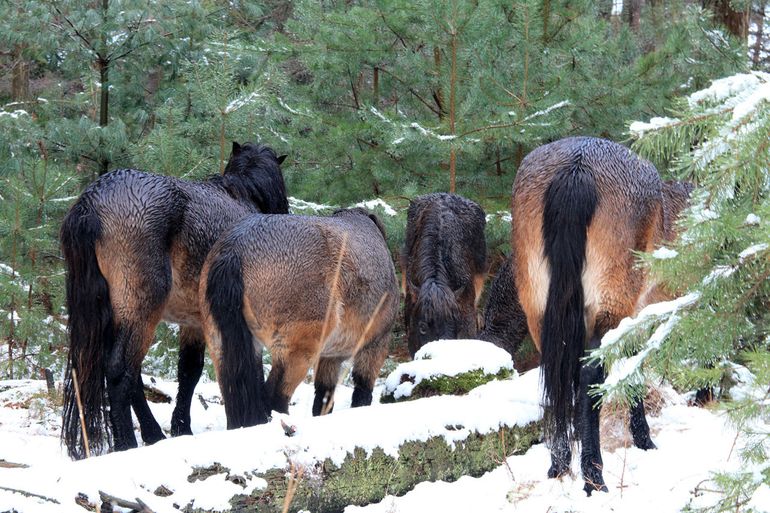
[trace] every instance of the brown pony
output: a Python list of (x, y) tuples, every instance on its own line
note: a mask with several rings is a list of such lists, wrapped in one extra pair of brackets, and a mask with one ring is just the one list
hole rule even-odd
[(478, 204), (457, 194), (433, 193), (420, 196), (411, 201), (408, 210), (405, 243), (401, 256), (401, 264), (405, 289), (404, 318), (408, 347), (412, 358), (424, 343), (440, 339), (473, 338), (477, 331), (476, 306), (482, 291), (487, 269), (484, 212)]
[[(206, 341), (216, 369), (226, 411), (228, 429), (265, 423), (272, 409), (287, 414), (290, 397), (311, 367), (315, 367), (315, 398), (312, 411), (315, 416), (330, 411), (342, 363), (353, 356), (353, 407), (371, 404), (374, 382), (385, 358), (399, 300), (395, 271), (385, 240), (384, 230), (377, 217), (359, 208), (337, 211), (330, 217), (254, 215), (244, 219), (227, 232), (212, 248), (201, 274), (200, 298)], [(269, 348), (272, 359), (272, 368), (265, 386), (262, 364), (262, 348)]]
[[(66, 297), (69, 314), (70, 347), (65, 378), (62, 437), (72, 458), (83, 458), (86, 453), (71, 370), (76, 370), (90, 451), (100, 451), (106, 443), (119, 451), (137, 446), (130, 409), (136, 412), (144, 442), (150, 444), (165, 437), (147, 405), (140, 373), (142, 361), (152, 341), (156, 326), (162, 319), (180, 324), (179, 388), (171, 425), (171, 435), (190, 434), (190, 401), (203, 367), (204, 346), (198, 303), (198, 287), (200, 271), (208, 251), (222, 232), (241, 218), (256, 212), (288, 213), (288, 203), (280, 165), (283, 159), (266, 146), (234, 143), (224, 174), (198, 183), (126, 169), (116, 170), (104, 175), (88, 187), (66, 215), (61, 230), (61, 244), (66, 266)], [(105, 387), (109, 401), (110, 426), (106, 421)]]
[[(649, 251), (662, 242), (675, 236), (673, 225), (691, 190), (689, 185), (662, 182), (653, 166), (621, 145), (603, 139), (576, 137), (561, 140), (536, 148), (523, 161), (514, 181), (512, 199), (512, 252), (514, 280), (530, 333), (542, 357), (546, 439), (550, 446), (552, 462), (548, 477), (558, 477), (568, 472), (571, 459), (571, 430), (573, 422), (582, 445), (581, 466), (586, 491), (607, 490), (603, 479), (599, 435), (599, 406), (589, 398), (588, 389), (605, 381), (602, 365), (580, 362), (586, 351), (598, 347), (604, 334), (616, 326), (622, 318), (633, 315), (649, 302), (663, 296), (635, 263), (634, 251)], [(652, 449), (643, 403), (639, 401), (631, 410), (631, 425), (635, 446), (644, 449)]]

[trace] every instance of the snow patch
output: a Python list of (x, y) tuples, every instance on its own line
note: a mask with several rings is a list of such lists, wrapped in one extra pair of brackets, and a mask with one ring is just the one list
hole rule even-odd
[(359, 207), (368, 209), (372, 210), (378, 207), (382, 209), (386, 215), (392, 216), (396, 216), (397, 212), (388, 204), (380, 198), (376, 198), (376, 199), (360, 202), (354, 205), (354, 207)]
[(327, 205), (314, 203), (293, 197), (288, 197), (290, 210), (294, 213), (298, 211), (302, 211), (309, 210), (316, 213), (326, 210), (332, 209), (337, 207)]
[(397, 399), (410, 396), (413, 390), (423, 381), (436, 376), (454, 376), (476, 370), (481, 370), (486, 374), (495, 374), (504, 369), (513, 371), (513, 364), (509, 353), (491, 343), (478, 340), (439, 340), (425, 345), (417, 351), (413, 361), (400, 364), (386, 379), (384, 393), (391, 394)]
[(666, 117), (652, 117), (649, 122), (635, 121), (629, 125), (629, 132), (636, 137), (641, 137), (646, 131), (656, 130), (674, 125), (680, 121), (679, 119)]
[(761, 220), (761, 218), (755, 214), (751, 213), (749, 214), (748, 214), (744, 222), (744, 225), (749, 226), (756, 226), (760, 224)]
[(487, 214), (485, 217), (486, 223), (490, 222), (493, 218), (498, 218), (505, 222), (512, 223), (512, 217), (510, 211), (498, 211), (493, 214)]
[(231, 113), (239, 109), (248, 104), (252, 103), (261, 96), (257, 91), (251, 93), (244, 97), (238, 98), (232, 101), (225, 107), (224, 111), (225, 115)]
[(672, 259), (679, 255), (676, 250), (670, 249), (664, 246), (662, 246), (651, 253), (653, 258), (660, 259)]
[(29, 116), (29, 113), (24, 110), (19, 109), (12, 112), (2, 111), (0, 111), (0, 118), (5, 117), (9, 117), (13, 119), (16, 119), (22, 116)]
[(747, 505), (747, 508), (752, 509), (757, 513), (766, 513), (770, 512), (770, 487), (766, 484), (762, 484), (753, 492), (751, 499)]
[(738, 256), (741, 263), (742, 263), (748, 258), (758, 253), (767, 249), (769, 245), (766, 243), (759, 243), (751, 246), (742, 251)]

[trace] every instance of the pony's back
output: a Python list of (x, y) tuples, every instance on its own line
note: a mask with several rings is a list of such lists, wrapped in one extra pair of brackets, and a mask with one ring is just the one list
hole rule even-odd
[[(334, 391), (341, 362), (355, 355), (353, 379), (356, 384), (353, 405), (369, 404), (374, 380), (386, 355), (388, 338), (398, 305), (398, 292), (394, 269), (380, 223), (370, 214), (360, 209), (338, 212), (329, 217), (255, 215), (242, 220), (216, 243), (207, 259), (201, 276), (200, 299), (207, 343), (216, 367), (230, 428), (252, 425), (265, 421), (271, 409), (286, 412), (291, 395), (310, 367), (317, 362), (315, 415), (322, 411), (326, 395)], [(261, 356), (263, 346), (271, 351), (273, 366), (264, 392)]]

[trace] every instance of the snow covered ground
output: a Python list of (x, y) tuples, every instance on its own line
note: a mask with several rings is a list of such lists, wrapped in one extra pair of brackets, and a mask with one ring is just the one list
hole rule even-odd
[[(110, 492), (143, 498), (156, 512), (175, 511), (173, 505), (195, 493), (196, 506), (221, 510), (237, 485), (220, 477), (207, 479), (205, 497), (201, 497), (201, 489), (184, 482), (168, 482), (174, 469), (182, 469), (179, 475), (188, 476), (190, 467), (214, 462), (226, 445), (243, 444), (244, 452), (222, 463), (231, 468), (268, 468), (292, 452), (294, 461), (328, 455), (339, 461), (354, 446), (364, 446), (369, 442), (346, 431), (344, 426), (358, 422), (382, 427), (373, 438), (388, 450), (394, 450), (401, 441), (439, 435), (461, 439), (471, 430), (495, 429), (495, 422), (515, 423), (526, 422), (538, 416), (538, 374), (534, 371), (505, 381), (488, 383), (464, 397), (435, 397), (404, 403), (349, 410), (352, 389), (344, 385), (337, 391), (334, 413), (324, 418), (310, 419), (313, 385), (301, 384), (285, 422), (297, 426), (297, 437), (286, 438), (277, 418), (268, 425), (224, 433), (225, 417), (216, 383), (201, 383), (196, 391), (192, 414), (194, 436), (165, 441), (150, 447), (71, 463), (58, 443), (60, 420), (47, 399), (43, 381), (0, 381), (0, 511), (29, 512), (84, 511), (72, 502), (56, 504), (1, 489), (15, 488), (49, 497), (73, 497), (75, 489), (91, 494), (99, 487), (111, 482)], [(454, 483), (422, 483), (402, 497), (387, 497), (378, 504), (346, 508), (346, 513), (538, 511), (542, 512), (677, 511), (688, 505), (699, 506), (713, 503), (718, 497), (708, 491), (711, 472), (738, 468), (740, 463), (734, 449), (735, 433), (721, 414), (687, 405), (683, 397), (665, 389), (666, 402), (658, 415), (649, 419), (657, 451), (646, 452), (620, 444), (614, 434), (604, 444), (604, 476), (610, 491), (585, 498), (577, 457), (573, 462), (573, 476), (556, 481), (544, 478), (550, 461), (547, 449), (540, 443), (521, 456), (513, 456), (480, 478), (463, 477)], [(152, 404), (152, 409), (163, 428), (168, 429), (173, 404)], [(175, 490), (176, 500), (164, 500), (151, 493), (161, 483)], [(458, 416), (475, 421), (460, 432), (444, 430), (444, 426), (455, 423)], [(153, 386), (174, 396), (175, 383), (157, 382)], [(3, 468), (9, 463), (26, 464), (30, 468)], [(255, 477), (247, 486), (257, 487), (263, 484)], [(105, 469), (115, 469), (111, 477)]]

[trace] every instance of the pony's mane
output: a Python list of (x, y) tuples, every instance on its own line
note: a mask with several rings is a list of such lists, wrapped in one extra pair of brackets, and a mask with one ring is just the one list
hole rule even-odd
[(451, 263), (447, 261), (449, 257), (447, 243), (442, 236), (442, 229), (447, 220), (442, 208), (436, 208), (436, 204), (431, 204), (422, 209), (417, 220), (417, 224), (421, 230), (417, 249), (415, 273), (419, 278), (421, 283), (425, 283), (432, 279), (448, 285), (450, 277), (447, 266)]
[(233, 151), (223, 174), (211, 177), (209, 181), (225, 189), (230, 196), (237, 200), (255, 205), (263, 213), (286, 214), (289, 210), (285, 185), (278, 158), (273, 150), (269, 146), (246, 143), (240, 146), (234, 144)]
[(447, 284), (431, 279), (423, 283), (420, 289), (416, 305), (416, 309), (420, 316), (431, 319), (445, 319), (450, 318), (456, 322), (460, 319), (458, 303), (454, 293)]

